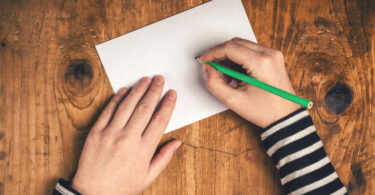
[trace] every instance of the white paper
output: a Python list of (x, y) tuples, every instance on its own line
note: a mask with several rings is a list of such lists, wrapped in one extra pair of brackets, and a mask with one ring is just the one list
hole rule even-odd
[(195, 61), (195, 57), (203, 53), (210, 48), (226, 41), (234, 37), (239, 37), (251, 40), (257, 42), (242, 4), (240, 0), (214, 0), (142, 28), (96, 46), (96, 48), (111, 84), (114, 91), (118, 91), (122, 87), (128, 87), (133, 85), (143, 76), (153, 76), (157, 74), (163, 75), (166, 80), (164, 93), (169, 89), (175, 89), (178, 94), (178, 98), (175, 110), (168, 127), (166, 133), (223, 111), (228, 108), (217, 100), (205, 87), (204, 77), (202, 71), (202, 65)]

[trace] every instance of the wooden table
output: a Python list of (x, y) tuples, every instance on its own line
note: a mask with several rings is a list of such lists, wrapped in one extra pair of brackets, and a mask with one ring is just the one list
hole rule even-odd
[[(206, 0), (66, 0), (0, 0), (0, 7), (0, 175), (0, 194), (49, 194), (59, 177), (71, 179), (76, 169), (81, 150), (90, 126), (113, 92), (94, 47), (95, 45), (198, 5)], [(304, 0), (285, 1), (243, 0), (250, 21), (260, 44), (281, 50), (285, 56), (289, 75), (298, 94), (313, 100), (316, 104), (311, 113), (326, 150), (345, 186), (354, 194), (373, 194), (375, 189), (375, 96), (375, 38), (374, 34), (375, 8), (374, 1), (346, 1)], [(262, 149), (257, 128), (230, 111), (222, 113), (168, 134), (163, 139), (179, 138), (185, 141), (172, 162), (159, 178), (144, 194), (281, 194), (281, 188), (278, 173)]]

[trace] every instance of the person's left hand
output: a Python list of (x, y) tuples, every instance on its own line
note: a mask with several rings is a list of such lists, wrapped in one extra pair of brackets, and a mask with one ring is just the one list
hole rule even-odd
[(151, 79), (146, 77), (140, 80), (128, 94), (128, 89), (124, 88), (119, 91), (112, 99), (102, 113), (89, 133), (80, 159), (77, 172), (72, 182), (72, 187), (82, 194), (138, 194), (151, 184), (168, 164), (171, 160), (175, 151), (183, 143), (179, 140), (175, 140), (166, 144), (155, 156), (154, 154), (158, 144), (166, 128), (175, 106), (177, 95), (174, 89), (168, 92), (162, 102), (160, 107), (154, 115), (154, 111), (162, 93), (164, 82), (164, 78), (159, 75)]

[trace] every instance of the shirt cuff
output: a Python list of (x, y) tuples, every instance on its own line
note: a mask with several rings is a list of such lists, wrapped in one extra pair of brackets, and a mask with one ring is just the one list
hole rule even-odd
[[(267, 153), (272, 159), (275, 165), (279, 168), (279, 161), (284, 157), (293, 152), (300, 150), (304, 147), (320, 141), (320, 138), (317, 136), (315, 127), (311, 118), (306, 108), (302, 108), (298, 110), (264, 128), (261, 134), (261, 139), (263, 143), (265, 149)], [(303, 144), (299, 144), (302, 140)]]
[(59, 179), (58, 182), (55, 187), (53, 191), (53, 195), (81, 195), (81, 194), (71, 187), (70, 183), (69, 182), (62, 179)]
[(311, 117), (306, 109), (302, 108), (277, 121), (262, 130), (261, 138), (264, 146), (267, 153), (271, 158), (278, 169), (283, 189), (285, 194), (346, 194), (347, 192), (334, 169), (325, 151), (322, 143), (317, 133)]

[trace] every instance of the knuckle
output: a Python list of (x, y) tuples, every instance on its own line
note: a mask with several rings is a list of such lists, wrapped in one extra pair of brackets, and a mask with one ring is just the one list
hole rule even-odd
[(235, 46), (235, 42), (232, 40), (225, 42), (224, 45), (225, 48), (233, 48)]
[(147, 102), (142, 102), (138, 105), (137, 110), (137, 111), (142, 112), (152, 112), (153, 110), (152, 106)]
[(272, 58), (266, 55), (262, 55), (260, 58), (260, 60), (259, 60), (262, 65), (271, 65), (273, 61)]
[(111, 99), (111, 100), (109, 104), (111, 105), (114, 104), (118, 103), (121, 99), (121, 96), (117, 94)]
[(129, 108), (129, 107), (125, 102), (121, 104), (120, 104), (118, 108), (118, 110), (122, 111), (130, 109)]
[(284, 59), (284, 56), (282, 52), (278, 50), (274, 50), (272, 53), (272, 56), (276, 59), (281, 60), (279, 59)]
[(222, 100), (225, 105), (232, 105), (234, 101), (232, 96), (230, 95), (225, 97), (224, 96), (223, 100)]
[(116, 149), (120, 149), (124, 147), (125, 143), (127, 142), (125, 138), (120, 138), (122, 139), (116, 139), (114, 142), (114, 146)]
[(149, 89), (147, 93), (148, 94), (153, 96), (159, 93), (163, 88), (162, 86), (155, 85)]
[(145, 87), (141, 85), (137, 86), (132, 89), (133, 94), (142, 94), (144, 92), (143, 88)]
[(90, 131), (88, 135), (87, 134), (87, 139), (85, 140), (90, 141), (96, 141), (100, 140), (101, 136), (101, 132), (95, 131)]
[(145, 80), (145, 81), (138, 84), (132, 89), (132, 92), (135, 94), (143, 94), (148, 86), (150, 82), (150, 79), (148, 78), (146, 79)]
[(156, 114), (154, 117), (154, 122), (155, 120), (156, 124), (163, 124), (168, 122), (168, 119), (165, 115), (161, 114)]
[(105, 134), (104, 132), (100, 139), (100, 141), (103, 145), (105, 147), (110, 147), (113, 143), (113, 138), (114, 136), (110, 133), (106, 132)]
[(106, 116), (111, 114), (113, 109), (111, 106), (112, 105), (108, 105), (102, 112), (102, 115)]
[(121, 136), (120, 136), (118, 140), (120, 141), (118, 142), (125, 143), (129, 142), (135, 139), (135, 136), (131, 136), (130, 134), (125, 134)]
[(117, 148), (121, 148), (125, 146), (130, 143), (135, 141), (136, 137), (128, 135), (129, 134), (124, 134), (120, 136), (114, 141), (114, 146)]
[(238, 37), (234, 37), (233, 36), (232, 41), (239, 41), (242, 40)]

